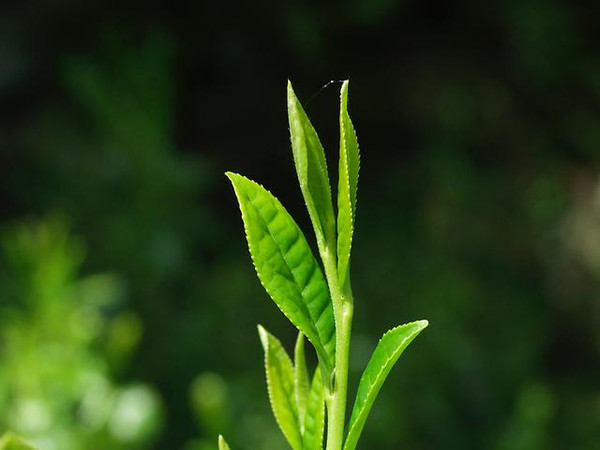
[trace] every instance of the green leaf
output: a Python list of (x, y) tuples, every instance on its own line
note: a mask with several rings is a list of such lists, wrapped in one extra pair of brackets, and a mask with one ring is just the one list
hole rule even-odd
[(259, 278), (269, 295), (288, 318), (312, 343), (327, 375), (331, 373), (335, 356), (335, 327), (332, 304), (329, 290), (322, 272), (303, 234), (293, 219), (277, 199), (260, 185), (240, 175), (228, 172), (227, 174), (233, 185), (241, 210), (250, 252)]
[(329, 180), (325, 155), (323, 147), (315, 130), (295, 94), (290, 81), (288, 83), (287, 93), (288, 115), (293, 155), (296, 169), (301, 189), (318, 241), (322, 239), (331, 244), (335, 244), (335, 221)]
[(265, 355), (265, 367), (269, 397), (275, 418), (292, 449), (301, 450), (302, 444), (299, 416), (295, 398), (294, 385), (294, 373), (292, 363), (280, 341), (259, 325), (258, 329)]
[(34, 448), (28, 444), (19, 437), (13, 433), (7, 432), (0, 439), (0, 450), (34, 450)]
[(338, 275), (341, 286), (346, 282), (349, 270), (350, 256), (354, 227), (358, 179), (360, 163), (359, 148), (355, 131), (348, 112), (348, 80), (342, 84), (340, 99), (340, 147), (338, 193), (338, 209), (337, 228), (338, 236), (337, 245), (338, 267)]
[(219, 450), (230, 450), (230, 448), (226, 442), (222, 435), (219, 435), (218, 443), (219, 447)]
[(307, 371), (304, 344), (304, 337), (302, 333), (299, 332), (295, 347), (294, 366), (294, 375), (295, 397), (298, 408), (300, 421), (300, 426), (301, 430), (304, 430), (306, 408), (306, 404), (310, 387)]
[(421, 320), (393, 328), (384, 334), (372, 355), (361, 377), (354, 406), (349, 424), (348, 433), (344, 446), (344, 450), (353, 450), (356, 446), (368, 415), (377, 395), (387, 376), (402, 353), (410, 343), (428, 324), (426, 320)]
[(325, 425), (325, 404), (322, 374), (319, 367), (317, 367), (313, 379), (308, 399), (302, 445), (302, 450), (322, 450), (323, 446), (323, 440)]

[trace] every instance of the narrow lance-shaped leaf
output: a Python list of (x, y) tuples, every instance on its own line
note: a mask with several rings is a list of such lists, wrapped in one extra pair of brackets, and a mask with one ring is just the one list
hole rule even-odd
[(219, 435), (218, 443), (219, 447), (219, 450), (230, 450), (230, 448), (225, 440), (222, 435)]
[(295, 398), (294, 385), (294, 376), (292, 362), (278, 339), (266, 331), (263, 327), (259, 326), (259, 333), (265, 356), (265, 367), (269, 397), (275, 418), (279, 426), (293, 450), (302, 450), (302, 439), (298, 411)]
[(325, 425), (325, 401), (322, 375), (319, 367), (317, 367), (312, 382), (308, 399), (302, 445), (302, 450), (322, 450)]
[(340, 146), (338, 192), (338, 213), (337, 226), (338, 238), (337, 242), (338, 272), (339, 279), (342, 286), (346, 281), (349, 270), (351, 248), (354, 229), (354, 222), (356, 207), (357, 188), (360, 162), (359, 148), (355, 131), (348, 112), (348, 80), (342, 84), (340, 99)]
[(293, 219), (277, 199), (260, 185), (240, 175), (228, 172), (227, 175), (233, 184), (240, 206), (250, 252), (259, 278), (268, 293), (277, 305), (288, 318), (312, 343), (327, 374), (331, 373), (335, 356), (335, 327), (330, 293), (322, 272), (303, 234)]
[(297, 173), (302, 193), (318, 240), (322, 237), (326, 242), (335, 243), (335, 219), (331, 195), (331, 191), (324, 149), (315, 130), (295, 94), (290, 82), (288, 82), (287, 96), (288, 112), (292, 149)]
[(369, 413), (380, 389), (392, 368), (404, 350), (417, 335), (428, 325), (428, 321), (422, 320), (396, 327), (385, 333), (373, 353), (361, 377), (354, 406), (352, 412), (348, 428), (348, 434), (344, 446), (344, 450), (351, 450), (355, 448)]
[(304, 429), (306, 406), (310, 386), (307, 372), (304, 343), (304, 337), (302, 333), (298, 333), (298, 337), (296, 342), (294, 354), (294, 382), (296, 403), (298, 407), (300, 422), (300, 427), (303, 432)]

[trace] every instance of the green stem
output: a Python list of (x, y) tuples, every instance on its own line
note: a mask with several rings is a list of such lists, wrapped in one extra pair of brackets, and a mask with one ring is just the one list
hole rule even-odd
[(341, 320), (337, 320), (338, 328), (336, 331), (337, 341), (341, 345), (337, 346), (335, 376), (335, 380), (331, 397), (328, 420), (327, 443), (327, 450), (341, 450), (343, 441), (346, 409), (347, 393), (348, 367), (352, 314), (353, 306), (349, 303), (342, 305)]
[(341, 450), (343, 442), (347, 395), (348, 368), (353, 312), (353, 298), (348, 279), (342, 289), (339, 283), (335, 253), (331, 248), (322, 249), (321, 254), (333, 304), (336, 327), (336, 347), (335, 366), (333, 383), (329, 383), (326, 392), (327, 398), (326, 402), (328, 415), (327, 441), (326, 450)]

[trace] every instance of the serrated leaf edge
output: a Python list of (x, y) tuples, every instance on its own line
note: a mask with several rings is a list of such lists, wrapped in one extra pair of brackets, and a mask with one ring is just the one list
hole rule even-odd
[[(301, 168), (302, 174), (298, 173), (298, 179), (314, 230), (317, 236), (317, 240), (324, 239), (335, 239), (335, 215), (333, 207), (332, 192), (326, 159), (323, 146), (317, 133), (293, 88), (291, 81), (288, 79), (287, 92), (288, 121), (290, 118), (290, 110), (293, 110), (297, 117), (301, 117), (306, 120), (314, 132), (317, 141), (322, 151), (317, 157), (317, 169), (324, 177), (326, 192), (326, 197), (328, 210), (326, 213), (330, 222), (327, 222), (327, 217), (322, 218), (328, 223), (324, 223), (317, 208), (308, 183), (308, 159), (307, 133), (304, 126), (300, 123), (302, 146), (307, 151), (298, 153), (294, 149), (294, 145), (292, 133), (293, 126), (289, 122), (290, 130), (290, 138), (295, 166), (297, 173)], [(328, 229), (328, 227), (333, 227), (333, 229)]]
[[(345, 182), (346, 192), (338, 188), (338, 219), (337, 223), (338, 241), (337, 249), (338, 253), (338, 277), (342, 286), (346, 281), (350, 265), (350, 259), (352, 243), (354, 235), (354, 224), (356, 216), (356, 211), (358, 180), (360, 169), (360, 150), (357, 137), (356, 132), (348, 112), (348, 93), (349, 81), (345, 80), (340, 91), (340, 116), (339, 120), (340, 128), (340, 162), (338, 183)], [(348, 193), (344, 197), (343, 201), (348, 203), (350, 211), (349, 225), (348, 248), (343, 255), (340, 255), (339, 238), (340, 214), (342, 210), (340, 206), (340, 196), (342, 192)], [(350, 159), (347, 142), (352, 136), (356, 143), (357, 151), (357, 163), (356, 186), (352, 187), (350, 181), (352, 175), (350, 172)], [(351, 133), (351, 137), (347, 136)]]
[[(266, 188), (261, 184), (243, 175), (228, 171), (225, 174), (230, 180), (234, 186), (234, 191), (237, 198), (241, 213), (245, 236), (254, 270), (258, 274), (259, 272), (254, 258), (253, 247), (248, 238), (248, 229), (246, 223), (246, 215), (242, 207), (239, 195), (232, 177), (238, 177), (256, 185), (263, 189), (285, 210), (285, 208), (272, 192)], [(303, 333), (315, 348), (319, 354), (319, 347), (322, 348), (322, 352), (332, 361), (321, 361), (325, 368), (326, 373), (331, 373), (335, 359), (335, 343), (332, 355), (327, 355), (325, 344), (319, 342), (315, 343), (309, 336)], [(309, 317), (311, 317), (311, 321), (310, 325), (315, 336), (319, 337), (318, 331), (306, 304), (302, 303), (301, 306), (305, 314)], [(273, 301), (277, 307), (294, 326), (298, 328), (289, 316), (280, 306), (276, 301)], [(273, 298), (271, 292), (263, 282), (260, 276), (258, 276), (259, 281), (264, 289), (271, 298)], [(323, 274), (323, 270), (316, 257), (313, 256), (319, 269)], [(307, 239), (302, 231), (298, 226), (298, 229), (304, 239)], [(328, 290), (329, 291), (329, 285), (325, 283)], [(335, 331), (332, 338), (335, 340)], [(331, 302), (331, 294), (329, 293), (329, 298)], [(323, 359), (319, 356), (319, 360)], [(335, 328), (335, 320), (334, 325)]]
[[(399, 349), (403, 349), (399, 352), (402, 353), (404, 350), (403, 346), (407, 339), (413, 339), (424, 329), (430, 324), (427, 320), (419, 320), (397, 326), (385, 332), (379, 340), (375, 348), (376, 349), (381, 341), (388, 335), (403, 327), (407, 327), (411, 325), (420, 324), (420, 327), (412, 334), (403, 339), (401, 343), (397, 346), (397, 350), (393, 352), (391, 356), (386, 359), (384, 364), (381, 364), (380, 369), (374, 379), (378, 381), (390, 361), (398, 358), (397, 354)], [(349, 438), (359, 422), (358, 418), (352, 422), (352, 415), (351, 417), (348, 432), (346, 436), (346, 440), (344, 444), (344, 450), (349, 450), (347, 446), (346, 447), (348, 436)], [(374, 388), (377, 383), (372, 383), (369, 390), (365, 396), (365, 398), (369, 398)]]
[[(358, 181), (360, 174), (360, 167), (361, 159), (360, 146), (358, 142), (358, 137), (354, 126), (348, 111), (348, 98), (349, 80), (345, 80), (342, 87), (340, 95), (342, 100), (343, 114), (350, 125), (349, 130), (357, 144), (357, 162), (356, 185), (354, 189), (350, 189), (350, 176), (348, 178), (349, 193), (350, 193), (353, 216), (354, 218), (356, 213), (357, 195)], [(348, 174), (350, 175), (349, 170), (349, 163), (348, 154), (346, 154), (346, 166), (348, 169)]]

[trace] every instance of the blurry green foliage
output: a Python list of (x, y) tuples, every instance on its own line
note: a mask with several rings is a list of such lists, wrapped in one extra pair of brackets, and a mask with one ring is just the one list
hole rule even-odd
[(191, 386), (190, 395), (191, 406), (199, 425), (209, 434), (217, 434), (228, 426), (230, 421), (230, 414), (228, 407), (230, 402), (227, 385), (220, 375), (212, 373), (204, 373), (199, 375), (194, 380)]
[[(210, 444), (229, 424), (226, 412), (221, 419), (209, 418), (209, 403), (198, 398), (196, 378), (200, 372), (217, 369), (229, 355), (234, 359), (247, 352), (236, 348), (239, 337), (236, 329), (240, 316), (249, 321), (256, 310), (250, 304), (245, 308), (231, 308), (252, 284), (253, 277), (241, 258), (223, 263), (213, 257), (224, 237), (222, 224), (207, 207), (202, 197), (215, 176), (208, 161), (192, 154), (184, 155), (176, 147), (174, 139), (174, 46), (171, 38), (163, 33), (151, 33), (139, 43), (132, 43), (120, 33), (104, 31), (97, 52), (91, 55), (65, 57), (61, 69), (61, 78), (71, 100), (69, 109), (47, 109), (34, 129), (24, 135), (25, 146), (41, 175), (34, 186), (23, 186), (21, 192), (31, 188), (27, 202), (67, 213), (77, 229), (85, 230), (88, 251), (87, 268), (109, 268), (127, 281), (129, 303), (134, 306), (136, 314), (125, 313), (115, 319), (110, 331), (103, 337), (107, 355), (120, 364), (124, 376), (157, 384), (172, 407), (166, 416), (165, 433), (158, 445), (187, 442), (198, 434), (211, 437)], [(247, 431), (249, 445), (255, 445), (276, 434), (275, 425), (265, 419), (265, 433), (256, 432), (255, 415), (249, 414), (247, 424), (242, 423), (239, 428)], [(121, 357), (112, 347), (139, 339), (142, 324), (146, 332), (133, 360)], [(230, 332), (207, 313), (211, 308), (225, 316)], [(210, 343), (221, 335), (223, 355), (212, 352)], [(238, 405), (248, 400), (239, 393), (229, 399), (238, 398)], [(221, 405), (226, 409), (236, 405)]]
[[(2, 264), (0, 268), (0, 344), (2, 348), (0, 359), (0, 426), (20, 433), (41, 449), (142, 448), (160, 429), (161, 405), (156, 393), (146, 384), (121, 385), (114, 378), (115, 371), (137, 346), (141, 334), (139, 321), (134, 314), (123, 310), (125, 291), (117, 275), (99, 274), (82, 277), (79, 272), (85, 255), (83, 243), (71, 235), (63, 218), (51, 215), (40, 223), (14, 223), (2, 233)], [(114, 340), (115, 326), (121, 338)]]
[(10, 432), (4, 434), (0, 439), (0, 450), (33, 450), (33, 448), (28, 444), (16, 435)]

